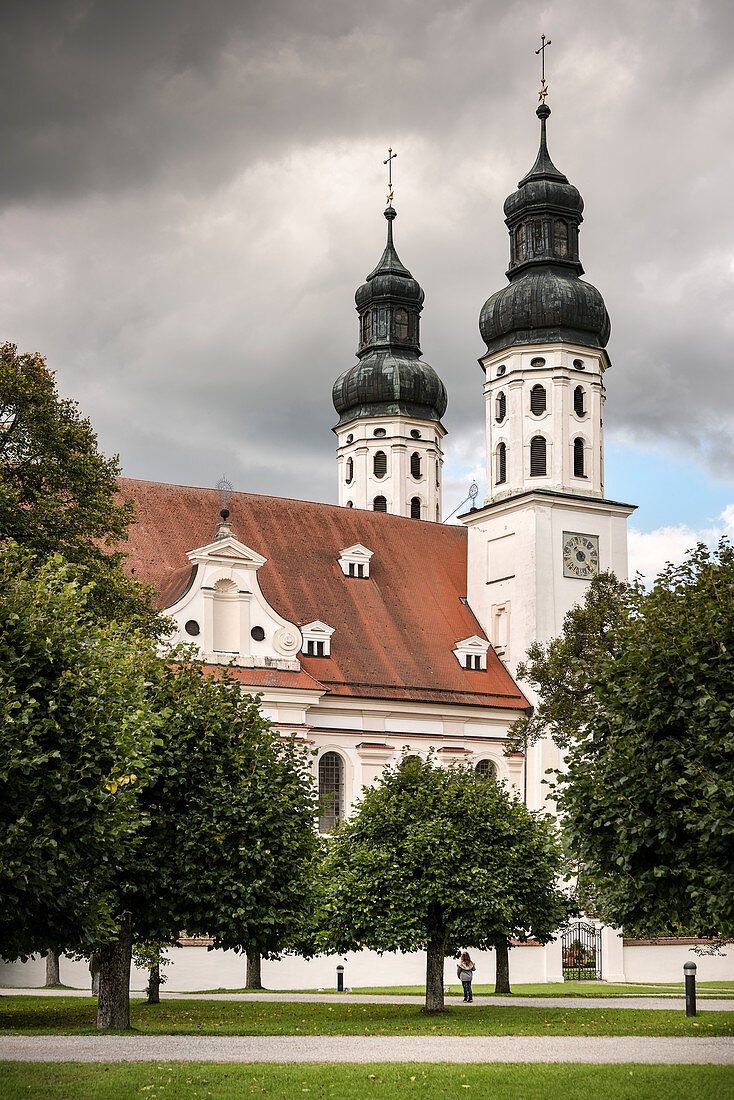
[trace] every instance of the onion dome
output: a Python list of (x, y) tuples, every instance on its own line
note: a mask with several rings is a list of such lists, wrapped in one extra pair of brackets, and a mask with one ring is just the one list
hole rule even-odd
[(579, 256), (578, 233), (582, 221), (583, 201), (579, 192), (553, 164), (547, 148), (546, 123), (551, 109), (543, 102), (536, 111), (541, 123), (540, 145), (535, 164), (503, 205), (510, 238), (509, 285), (492, 295), (483, 306), (480, 316), (480, 330), (489, 354), (513, 345), (564, 341), (602, 348), (608, 343), (611, 326), (603, 298), (596, 288), (580, 279), (583, 271)]
[(446, 389), (434, 369), (420, 360), (419, 321), (424, 299), (423, 289), (400, 260), (394, 247), (392, 224), (398, 212), (389, 204), (383, 215), (387, 220), (387, 243), (379, 263), (356, 292), (355, 301), (360, 320), (360, 339), (357, 354), (359, 362), (342, 374), (333, 386), (333, 403), (342, 423), (354, 419), (385, 415), (403, 415), (426, 420), (440, 420), (447, 407)]

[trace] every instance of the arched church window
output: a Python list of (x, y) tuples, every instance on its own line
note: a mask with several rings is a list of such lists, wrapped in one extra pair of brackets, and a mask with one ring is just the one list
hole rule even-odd
[(585, 469), (584, 442), (582, 438), (578, 437), (574, 439), (573, 450), (573, 465), (575, 477), (585, 477)]
[(524, 224), (517, 227), (515, 234), (515, 252), (516, 262), (523, 262), (527, 257), (526, 229)]
[(407, 341), (409, 336), (409, 323), (408, 312), (403, 309), (397, 309), (395, 313), (395, 334), (397, 339), (403, 341)]
[(502, 442), (497, 446), (496, 459), (496, 483), (499, 484), (506, 482), (506, 444)]
[(410, 470), (411, 476), (415, 479), (420, 479), (421, 475), (421, 458), (419, 452), (412, 452), (410, 460)]
[(478, 761), (475, 767), (475, 772), (482, 777), (495, 778), (497, 774), (496, 765), (491, 760), (483, 759)]
[(497, 396), (496, 401), (496, 419), (497, 423), (501, 423), (504, 421), (506, 414), (506, 396), (504, 392), (500, 392)]
[(542, 436), (536, 436), (531, 440), (530, 447), (530, 476), (545, 476), (547, 471), (546, 444), (546, 439)]
[(417, 519), (421, 519), (421, 500), (417, 497), (412, 497), (410, 504), (410, 514), (411, 518)]
[(586, 413), (584, 398), (584, 391), (582, 386), (576, 386), (574, 390), (574, 411), (578, 417), (584, 417)]
[(362, 317), (362, 341), (364, 345), (370, 342), (372, 334), (372, 322), (371, 311), (366, 311)]
[(322, 833), (331, 831), (344, 815), (344, 762), (338, 753), (330, 751), (326, 753), (320, 758), (318, 767), (319, 789), (319, 795), (321, 802), (321, 811), (319, 821), (319, 828)]
[(542, 385), (537, 384), (532, 387), (530, 397), (530, 409), (532, 414), (536, 416), (542, 415), (546, 410), (546, 390)]
[(348, 457), (346, 464), (346, 483), (349, 484), (353, 481), (353, 467), (354, 465), (352, 457)]
[(386, 453), (380, 450), (375, 453), (373, 460), (373, 470), (375, 478), (383, 478), (387, 472), (387, 458)]
[(239, 628), (240, 614), (237, 584), (229, 579), (221, 579), (214, 584), (213, 605), (213, 651), (223, 653), (234, 653), (239, 652)]
[(545, 248), (543, 221), (537, 220), (532, 223), (533, 241), (533, 251), (536, 256), (544, 252)]
[(560, 219), (554, 221), (553, 233), (554, 231), (554, 252), (557, 257), (564, 258), (568, 255), (568, 227), (566, 222)]
[(385, 496), (376, 496), (373, 501), (373, 510), (376, 512), (380, 512), (387, 513), (387, 502)]
[(378, 338), (385, 338), (387, 335), (387, 313), (386, 309), (379, 309), (377, 312), (377, 334)]

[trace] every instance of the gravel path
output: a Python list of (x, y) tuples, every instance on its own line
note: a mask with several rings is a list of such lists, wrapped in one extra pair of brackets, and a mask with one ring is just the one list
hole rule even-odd
[[(559, 1007), (584, 1009), (619, 1008), (685, 1010), (684, 996), (653, 995), (626, 997), (513, 997), (475, 996), (473, 1004), (477, 1006)], [(170, 993), (161, 991), (161, 998), (179, 1000), (251, 1001), (339, 1004), (409, 1004), (422, 1005), (426, 998), (416, 995), (392, 995), (289, 993), (273, 991), (245, 993), (216, 993), (202, 994)], [(0, 995), (56, 996), (89, 997), (90, 992), (82, 990), (9, 989), (4, 987)], [(734, 1011), (734, 999), (699, 997), (697, 999), (697, 1010), (702, 1011), (711, 1010)], [(446, 1004), (463, 1010), (472, 1011), (458, 997), (446, 998)], [(143, 996), (142, 992), (130, 992), (133, 998)]]
[(296, 1063), (301, 1062), (450, 1062), (461, 1063), (516, 1062), (691, 1064), (734, 1064), (734, 1041), (725, 1038), (569, 1037), (346, 1037), (316, 1037), (96, 1036), (0, 1036), (0, 1060), (100, 1062), (136, 1061), (179, 1062), (195, 1061)]

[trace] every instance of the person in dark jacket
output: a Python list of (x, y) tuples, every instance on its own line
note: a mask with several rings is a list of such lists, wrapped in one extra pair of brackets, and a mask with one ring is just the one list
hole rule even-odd
[(470, 1002), (473, 1000), (472, 991), (472, 983), (473, 973), (476, 968), (467, 951), (461, 955), (457, 970), (457, 975), (462, 984), (464, 992), (464, 1002)]

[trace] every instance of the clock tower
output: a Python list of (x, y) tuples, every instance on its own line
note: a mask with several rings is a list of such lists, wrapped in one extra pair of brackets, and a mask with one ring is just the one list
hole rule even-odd
[[(620, 578), (627, 575), (627, 519), (634, 507), (604, 498), (603, 420), (610, 322), (601, 293), (582, 278), (578, 236), (584, 207), (580, 193), (552, 163), (547, 146), (546, 124), (551, 112), (543, 99), (537, 110), (541, 130), (539, 151), (533, 166), (504, 204), (510, 247), (508, 285), (491, 295), (480, 312), (480, 330), (487, 349), (479, 361), (485, 376), (487, 495), (484, 506), (461, 517), (468, 528), (468, 602), (486, 629), (493, 646), (513, 673), (533, 641), (546, 642), (560, 633), (566, 612), (583, 598), (587, 581), (600, 570), (612, 569)], [(527, 796), (530, 807), (540, 807), (546, 799), (542, 782), (546, 769), (558, 765), (557, 749), (543, 741), (532, 749), (527, 765)]]

